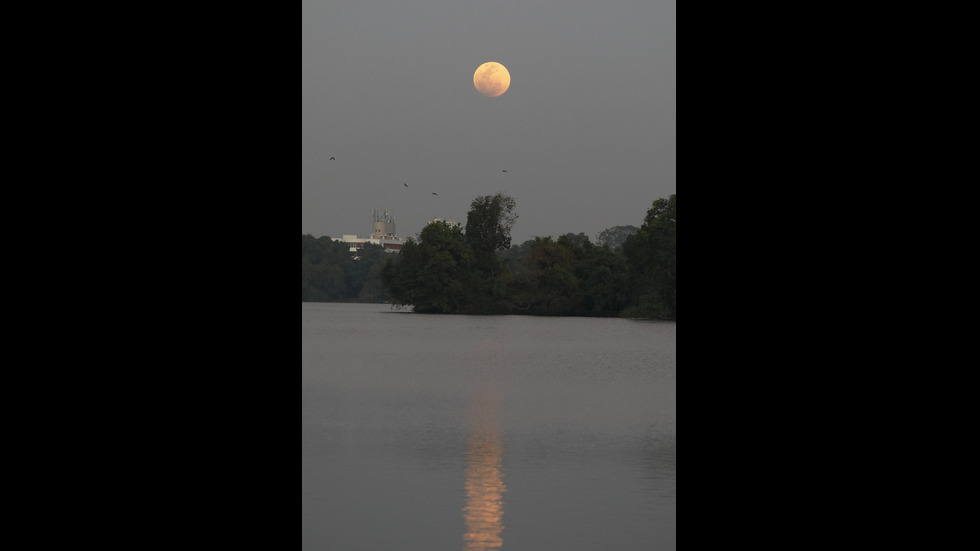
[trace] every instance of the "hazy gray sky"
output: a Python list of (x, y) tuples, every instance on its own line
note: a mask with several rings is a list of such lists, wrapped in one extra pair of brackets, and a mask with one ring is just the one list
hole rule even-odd
[[(676, 192), (676, 1), (670, 0), (303, 0), (302, 232), (316, 236), (370, 235), (372, 210), (390, 210), (400, 237), (415, 237), (431, 217), (463, 221), (473, 198), (504, 191), (515, 199), (519, 218), (511, 234), (515, 245), (534, 237), (583, 232), (593, 239), (604, 229), (618, 225), (640, 225), (653, 201)], [(488, 60), (502, 63), (511, 74), (511, 85), (503, 95), (490, 99), (473, 88), (473, 71)]]

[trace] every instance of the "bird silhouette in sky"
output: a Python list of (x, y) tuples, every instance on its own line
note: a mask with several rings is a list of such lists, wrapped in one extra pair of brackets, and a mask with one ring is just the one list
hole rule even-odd
[(507, 173), (508, 171), (507, 170), (503, 170), (502, 172)]
[(330, 157), (329, 161), (330, 160), (335, 160), (335, 157)]
[(403, 183), (404, 186), (407, 187), (408, 187), (407, 183)]
[(434, 195), (439, 195), (437, 193), (433, 192), (431, 193)]

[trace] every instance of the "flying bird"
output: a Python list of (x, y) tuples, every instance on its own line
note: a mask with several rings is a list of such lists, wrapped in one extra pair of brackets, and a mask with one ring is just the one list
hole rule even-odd
[(431, 193), (434, 195), (439, 195), (437, 193), (433, 192)]
[(335, 160), (335, 157), (330, 157), (329, 161), (330, 160)]
[(407, 183), (404, 183), (403, 184), (406, 188), (407, 186), (408, 188)]
[(506, 170), (501, 171), (505, 173), (509, 171)]

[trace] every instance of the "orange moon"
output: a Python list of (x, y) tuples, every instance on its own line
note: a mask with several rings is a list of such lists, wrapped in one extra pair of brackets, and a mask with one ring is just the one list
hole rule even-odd
[(482, 94), (489, 97), (496, 97), (502, 95), (509, 87), (511, 79), (510, 74), (506, 67), (499, 63), (495, 62), (488, 62), (479, 66), (475, 72), (473, 79), (475, 88)]

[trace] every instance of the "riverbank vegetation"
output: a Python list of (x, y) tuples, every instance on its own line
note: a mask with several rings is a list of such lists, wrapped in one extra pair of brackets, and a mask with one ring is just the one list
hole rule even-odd
[(388, 254), (383, 252), (380, 245), (367, 244), (358, 252), (356, 257), (350, 252), (348, 244), (334, 241), (328, 236), (316, 238), (311, 235), (303, 234), (302, 271), (303, 289), (302, 302), (354, 302), (379, 303), (391, 300), (381, 286), (380, 273), (384, 258)]
[(654, 201), (640, 227), (619, 226), (602, 231), (596, 245), (584, 234), (537, 238), (512, 246), (509, 232), (517, 220), (516, 205), (511, 197), (501, 193), (473, 200), (464, 228), (438, 221), (426, 225), (416, 239), (408, 239), (398, 255), (384, 253), (380, 246), (365, 246), (354, 261), (345, 244), (303, 235), (303, 301), (390, 302), (423, 313), (556, 315), (573, 316), (613, 316), (676, 320), (676, 195)]

